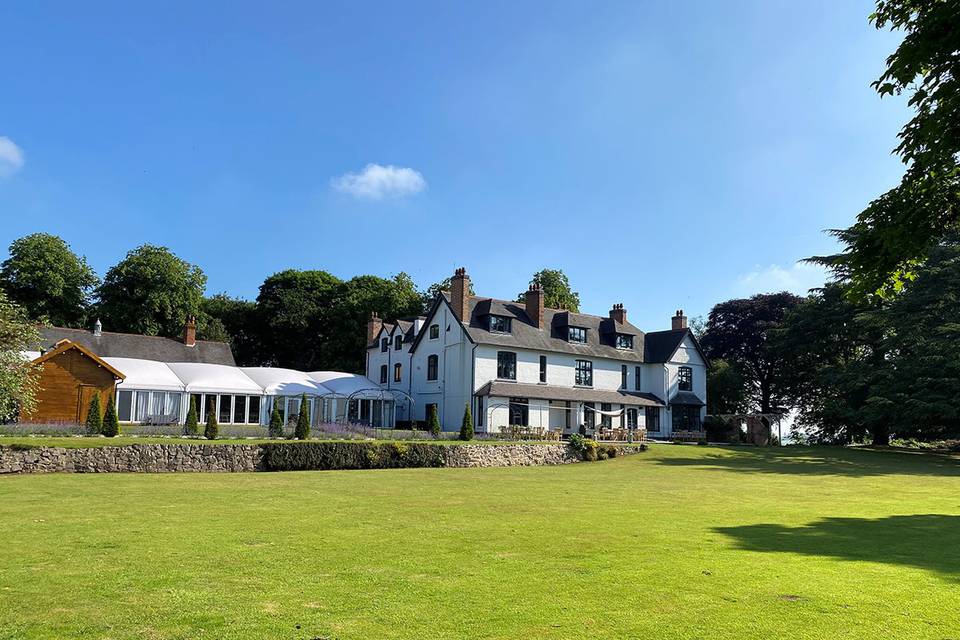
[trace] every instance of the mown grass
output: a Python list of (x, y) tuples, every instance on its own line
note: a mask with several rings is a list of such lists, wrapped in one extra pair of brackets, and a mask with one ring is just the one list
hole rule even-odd
[(659, 445), (644, 453), (599, 463), (540, 468), (395, 470), (261, 474), (56, 475), (0, 477), (0, 514), (5, 539), (0, 548), (0, 638), (817, 638), (960, 638), (960, 463), (938, 457), (837, 449), (768, 450)]

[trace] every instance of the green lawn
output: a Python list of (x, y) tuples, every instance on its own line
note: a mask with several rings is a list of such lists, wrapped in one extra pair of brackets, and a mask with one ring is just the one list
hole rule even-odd
[(832, 449), (766, 450), (660, 445), (638, 455), (597, 463), (544, 468), (392, 470), (266, 474), (62, 475), (0, 477), (0, 638), (691, 638), (960, 639), (960, 462), (926, 455)]

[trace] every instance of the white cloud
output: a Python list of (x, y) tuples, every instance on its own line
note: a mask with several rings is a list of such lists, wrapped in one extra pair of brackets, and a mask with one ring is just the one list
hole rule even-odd
[(800, 295), (806, 295), (810, 289), (822, 286), (828, 278), (828, 273), (823, 267), (813, 264), (798, 262), (786, 267), (774, 264), (765, 267), (757, 266), (750, 272), (738, 277), (736, 283), (737, 295), (747, 296), (759, 293), (769, 293), (787, 291)]
[(24, 165), (24, 156), (21, 150), (13, 141), (6, 137), (0, 136), (0, 177), (5, 177), (11, 175), (19, 170)]
[(374, 163), (370, 163), (360, 173), (348, 173), (332, 179), (331, 184), (335, 190), (365, 199), (376, 200), (393, 197), (400, 197), (417, 194), (426, 188), (427, 184), (421, 173), (411, 168), (398, 167), (391, 165), (384, 166)]

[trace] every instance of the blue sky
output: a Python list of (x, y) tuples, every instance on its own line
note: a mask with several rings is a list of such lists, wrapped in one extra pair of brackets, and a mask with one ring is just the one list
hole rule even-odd
[(581, 294), (583, 311), (604, 314), (614, 302), (625, 302), (632, 321), (647, 330), (663, 329), (678, 306), (697, 316), (725, 298), (787, 288), (801, 291), (822, 281), (821, 274), (795, 260), (835, 248), (822, 229), (848, 225), (867, 202), (896, 183), (903, 169), (890, 151), (908, 114), (903, 99), (881, 99), (869, 88), (899, 36), (871, 28), (871, 1), (664, 2), (303, 3), (7, 3), (0, 7), (0, 140), (0, 246), (36, 230), (60, 234), (102, 274), (130, 249), (144, 242), (165, 245), (206, 271), (209, 291), (253, 298), (264, 277), (283, 268), (320, 268), (339, 275), (410, 273), (423, 287), (466, 265), (480, 295), (513, 297), (540, 267), (562, 267)]

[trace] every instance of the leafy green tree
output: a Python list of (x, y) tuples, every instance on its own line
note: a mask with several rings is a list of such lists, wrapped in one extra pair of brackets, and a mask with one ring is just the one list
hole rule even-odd
[(99, 281), (96, 275), (84, 258), (76, 255), (60, 237), (45, 233), (35, 233), (16, 240), (10, 245), (9, 256), (0, 266), (0, 287), (5, 289), (10, 300), (23, 307), (31, 319), (58, 326), (81, 327), (86, 324), (92, 294)]
[(441, 432), (441, 427), (436, 404), (430, 404), (429, 407), (427, 422), (427, 428), (434, 437), (438, 437)]
[(120, 425), (118, 416), (115, 405), (113, 394), (111, 394), (108, 399), (106, 410), (104, 414), (102, 432), (104, 436), (111, 437), (117, 437), (120, 433)]
[(93, 434), (100, 434), (103, 430), (103, 418), (99, 393), (94, 393), (89, 403), (86, 420), (86, 425), (88, 433)]
[[(452, 289), (452, 278), (448, 277), (443, 280), (432, 284), (421, 294), (423, 311), (424, 313), (428, 312), (437, 296), (444, 292), (450, 292)], [(473, 296), (477, 295), (476, 294), (471, 280), (468, 291), (468, 295)]]
[(700, 343), (709, 359), (722, 359), (736, 368), (746, 384), (748, 405), (751, 409), (766, 413), (771, 412), (773, 407), (784, 405), (788, 401), (785, 376), (790, 364), (768, 348), (768, 340), (771, 332), (781, 324), (786, 314), (803, 300), (787, 292), (771, 294), (759, 294), (747, 299), (734, 299), (715, 305), (709, 314), (704, 334)]
[[(574, 312), (579, 312), (580, 299), (578, 293), (573, 291), (568, 278), (562, 270), (556, 269), (544, 269), (534, 274), (530, 281), (530, 286), (541, 286), (544, 293), (544, 305), (549, 308), (565, 309)], [(517, 295), (517, 301), (524, 302), (526, 294), (526, 290)]]
[[(324, 271), (312, 270), (305, 271), (287, 270), (268, 277), (261, 286), (256, 305), (259, 326), (263, 327), (262, 340), (263, 354), (260, 364), (292, 368), (307, 371), (336, 368), (324, 366), (324, 351), (330, 343), (343, 339), (331, 326), (332, 308), (342, 293), (343, 281)], [(361, 338), (365, 335), (362, 324), (354, 328)]]
[(299, 440), (305, 440), (309, 438), (310, 428), (310, 414), (309, 405), (306, 394), (303, 394), (301, 399), (299, 412), (295, 429), (295, 438)]
[(200, 268), (179, 258), (166, 248), (145, 244), (132, 251), (119, 263), (109, 270), (98, 292), (98, 312), (105, 328), (114, 331), (165, 336), (175, 338), (181, 337), (186, 319), (191, 316), (202, 317), (201, 308), (206, 281), (206, 277)]
[(465, 441), (473, 440), (475, 434), (472, 415), (469, 403), (466, 403), (464, 413), (460, 430), (459, 439)]
[(38, 387), (40, 367), (34, 366), (22, 356), (22, 352), (39, 350), (40, 338), (36, 329), (28, 320), (22, 306), (9, 302), (4, 291), (0, 288), (0, 423), (15, 420), (20, 414), (29, 415), (36, 407), (36, 395)]
[(209, 440), (215, 440), (218, 435), (219, 427), (215, 410), (212, 406), (207, 413), (207, 416), (204, 432), (204, 437)]
[(194, 436), (198, 435), (199, 427), (198, 415), (199, 413), (195, 397), (191, 395), (190, 399), (188, 412), (184, 426), (184, 433), (188, 436)]
[(847, 247), (842, 254), (813, 259), (835, 269), (838, 275), (851, 281), (850, 293), (859, 297), (874, 293), (889, 297), (915, 278), (931, 247), (957, 229), (960, 222), (960, 57), (960, 28), (960, 4), (955, 0), (878, 0), (876, 10), (871, 19), (878, 29), (890, 28), (905, 33), (898, 47), (886, 60), (886, 69), (872, 85), (881, 96), (909, 94), (908, 104), (915, 114), (899, 133), (899, 143), (895, 150), (906, 165), (906, 172), (900, 184), (869, 204), (852, 227), (833, 232)]
[(719, 358), (711, 361), (707, 373), (707, 413), (711, 415), (743, 413), (747, 411), (747, 386), (743, 377), (737, 369), (725, 360)]
[(817, 291), (788, 313), (779, 327), (770, 334), (769, 350), (775, 354), (774, 360), (786, 363), (782, 381), (799, 413), (795, 424), (808, 440), (819, 442), (848, 443), (869, 439), (878, 444), (886, 443), (893, 417), (879, 391), (891, 370), (884, 341), (887, 331), (883, 300), (856, 300), (847, 295), (843, 284), (832, 283)]
[(207, 318), (208, 326), (202, 329), (198, 327), (198, 337), (205, 340), (226, 341), (230, 344), (238, 366), (256, 366), (264, 362), (264, 327), (255, 302), (230, 297), (224, 293), (203, 299), (201, 314)]
[(327, 369), (361, 373), (364, 371), (366, 342), (365, 327), (371, 312), (375, 311), (383, 318), (389, 320), (418, 315), (421, 309), (421, 298), (411, 278), (404, 272), (388, 279), (370, 275), (358, 276), (344, 283), (341, 296), (336, 300), (331, 309), (330, 327), (336, 337), (324, 344), (323, 361)]
[(278, 404), (275, 401), (269, 423), (268, 431), (270, 438), (283, 438), (283, 426), (284, 428), (283, 420), (281, 416)]
[(877, 409), (890, 415), (890, 427), (898, 436), (931, 439), (960, 437), (960, 237), (956, 233), (929, 252), (929, 259), (917, 269), (917, 278), (900, 294), (891, 301), (886, 311), (884, 351), (887, 375), (880, 377), (872, 404)]

